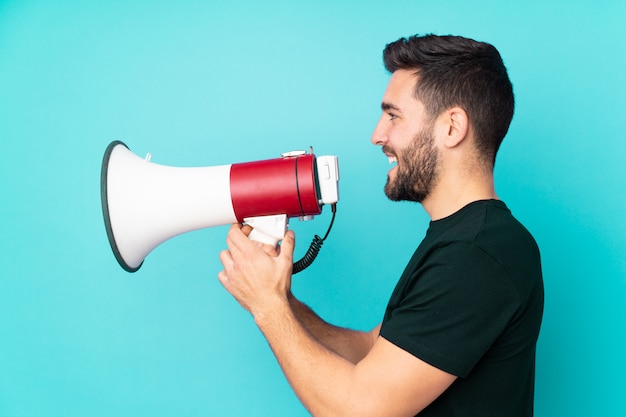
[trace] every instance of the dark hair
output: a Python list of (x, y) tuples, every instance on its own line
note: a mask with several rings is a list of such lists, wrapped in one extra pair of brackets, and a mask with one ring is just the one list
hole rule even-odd
[(424, 103), (429, 117), (435, 117), (445, 110), (458, 105), (465, 110), (475, 131), (477, 148), (486, 161), (495, 164), (495, 156), (508, 129), (514, 113), (514, 100), (513, 89), (503, 62), (498, 50), (490, 44), (456, 36), (417, 35), (407, 38), (402, 38), (385, 46), (383, 56), (385, 68), (392, 73), (399, 69), (415, 70), (418, 80), (416, 84), (415, 97)]

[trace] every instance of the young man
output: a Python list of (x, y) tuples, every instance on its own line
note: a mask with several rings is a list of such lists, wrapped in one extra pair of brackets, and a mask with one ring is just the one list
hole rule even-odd
[(392, 74), (382, 101), (382, 114), (371, 139), (395, 165), (389, 172), (385, 192), (390, 199), (420, 202), (432, 219), (427, 234), (409, 262), (392, 295), (381, 324), (369, 333), (335, 327), (325, 322), (290, 293), (294, 234), (288, 231), (278, 254), (247, 239), (249, 228), (234, 224), (227, 237), (228, 250), (220, 254), (224, 270), (218, 275), (222, 284), (252, 316), (268, 341), (292, 388), (313, 416), (533, 416), (535, 350), (543, 312), (543, 287), (539, 252), (535, 242), (495, 193), (493, 174), (494, 158), (511, 121), (514, 104), (512, 87), (500, 56), (494, 46), (459, 37), (431, 35), (398, 40), (385, 47), (384, 64)]

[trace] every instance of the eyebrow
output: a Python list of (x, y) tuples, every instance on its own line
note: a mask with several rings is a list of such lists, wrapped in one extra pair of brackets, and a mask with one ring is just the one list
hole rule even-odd
[(384, 111), (394, 110), (395, 111), (402, 111), (398, 107), (390, 103), (386, 102), (382, 102), (381, 105), (381, 109)]

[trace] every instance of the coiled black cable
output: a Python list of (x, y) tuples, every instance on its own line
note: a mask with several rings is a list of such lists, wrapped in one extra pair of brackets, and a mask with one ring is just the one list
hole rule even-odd
[(324, 242), (328, 236), (333, 225), (335, 219), (336, 211), (336, 203), (331, 205), (332, 212), (332, 216), (330, 224), (326, 233), (322, 239), (319, 235), (315, 235), (307, 251), (303, 257), (299, 260), (293, 264), (292, 274), (296, 274), (302, 271), (312, 264), (316, 258), (319, 253)]

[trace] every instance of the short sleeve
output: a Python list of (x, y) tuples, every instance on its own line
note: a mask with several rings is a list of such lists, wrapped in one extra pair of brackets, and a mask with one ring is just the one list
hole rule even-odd
[(415, 266), (412, 271), (405, 272), (391, 298), (380, 332), (382, 337), (424, 361), (444, 371), (460, 377), (466, 377), (474, 366), (502, 333), (520, 305), (518, 293), (512, 281), (506, 272), (494, 259), (472, 244), (455, 242), (432, 251), (421, 265)]

